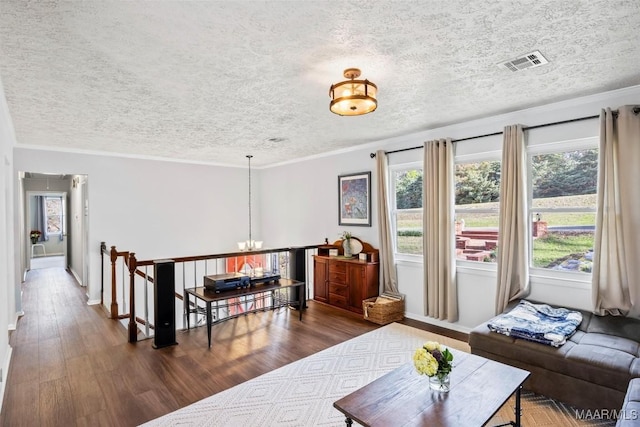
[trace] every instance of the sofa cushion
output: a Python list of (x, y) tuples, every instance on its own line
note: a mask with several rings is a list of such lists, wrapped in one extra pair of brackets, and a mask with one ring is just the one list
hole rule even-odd
[[(628, 317), (614, 316), (599, 316), (589, 313), (589, 319), (583, 318), (583, 323), (585, 326), (587, 332), (604, 334), (612, 336), (621, 337), (640, 343), (640, 320)], [(588, 319), (588, 323), (584, 321)]]

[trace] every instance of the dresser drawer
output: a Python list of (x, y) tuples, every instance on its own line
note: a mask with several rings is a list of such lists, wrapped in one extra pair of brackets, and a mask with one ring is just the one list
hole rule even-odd
[(347, 298), (343, 296), (329, 293), (329, 304), (339, 307), (346, 308), (348, 308), (348, 305)]
[(329, 272), (332, 273), (332, 272), (345, 274), (346, 272), (346, 263), (344, 262), (330, 262), (329, 265)]
[(334, 282), (342, 284), (346, 284), (346, 273), (332, 272), (330, 270), (329, 275), (329, 280), (330, 282)]
[(349, 294), (349, 290), (347, 286), (342, 284), (332, 283), (330, 281), (329, 286), (329, 293), (347, 298)]

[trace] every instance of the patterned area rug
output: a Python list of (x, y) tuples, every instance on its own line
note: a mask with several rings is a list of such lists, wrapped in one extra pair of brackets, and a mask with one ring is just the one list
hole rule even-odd
[[(327, 349), (214, 395), (147, 423), (144, 426), (295, 426), (344, 426), (344, 416), (333, 407), (333, 402), (367, 384), (403, 364), (410, 362), (414, 350), (428, 340), (436, 340), (445, 345), (467, 352), (469, 347), (464, 343), (400, 324), (393, 323)], [(615, 426), (615, 421), (601, 419), (603, 414), (576, 413), (571, 407), (531, 393), (523, 393), (523, 426)], [(513, 419), (513, 402), (508, 402), (487, 425), (495, 425), (508, 422)], [(591, 420), (578, 419), (590, 415)]]

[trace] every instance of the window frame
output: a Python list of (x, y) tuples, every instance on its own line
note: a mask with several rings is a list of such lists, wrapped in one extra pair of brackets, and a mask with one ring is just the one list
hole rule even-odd
[[(397, 209), (396, 185), (395, 174), (399, 172), (418, 170), (422, 171), (424, 180), (424, 171), (423, 162), (417, 161), (401, 163), (388, 166), (389, 179), (388, 184), (390, 208), (391, 232), (393, 239), (393, 250), (395, 259), (399, 261), (422, 262), (424, 253), (418, 254), (411, 254), (398, 251), (397, 216), (399, 211), (404, 212), (419, 212), (424, 214), (423, 208)], [(423, 235), (424, 237), (424, 228), (422, 228)], [(422, 199), (424, 204), (424, 193)]]
[(53, 216), (48, 214), (46, 207), (45, 209), (45, 222), (47, 225), (44, 231), (47, 236), (64, 236), (65, 232), (65, 208), (64, 197), (60, 195), (45, 195), (44, 198), (45, 207), (47, 204), (47, 200), (52, 199), (60, 202), (60, 214), (55, 216), (60, 216), (60, 230), (57, 232), (51, 232), (48, 230), (49, 218)]
[(597, 214), (597, 206), (590, 208), (582, 207), (542, 208), (533, 206), (533, 172), (532, 161), (534, 156), (548, 154), (553, 154), (584, 150), (599, 149), (599, 138), (596, 136), (591, 137), (551, 142), (542, 144), (527, 146), (527, 163), (526, 168), (527, 172), (528, 200), (527, 198), (528, 207), (527, 216), (529, 219), (528, 224), (529, 242), (528, 253), (529, 273), (530, 277), (548, 277), (554, 279), (566, 279), (569, 274), (577, 279), (581, 276), (588, 278), (592, 277), (592, 272), (557, 270), (533, 266), (533, 216), (537, 213), (592, 213)]

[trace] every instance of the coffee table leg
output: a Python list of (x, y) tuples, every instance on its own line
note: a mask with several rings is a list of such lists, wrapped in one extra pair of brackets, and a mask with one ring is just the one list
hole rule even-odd
[(521, 394), (522, 386), (520, 386), (516, 391), (515, 413), (515, 422), (514, 426), (517, 427), (521, 427)]
[(507, 426), (522, 427), (521, 424), (521, 394), (522, 386), (520, 386), (516, 389), (515, 396), (515, 406), (514, 410), (515, 416), (515, 421), (511, 421), (507, 423), (494, 426), (495, 427), (505, 427)]
[(347, 417), (346, 416), (345, 421), (346, 425), (348, 426), (352, 426), (353, 424), (353, 422), (351, 418)]

